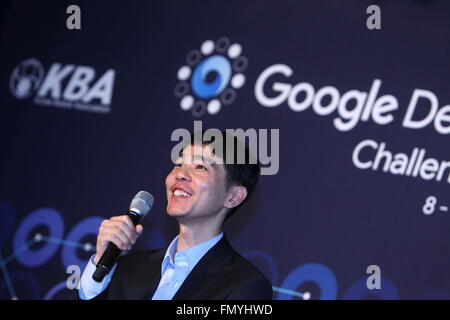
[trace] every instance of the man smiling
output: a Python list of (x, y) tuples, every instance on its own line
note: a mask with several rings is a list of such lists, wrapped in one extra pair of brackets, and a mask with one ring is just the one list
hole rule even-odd
[[(210, 140), (195, 143), (192, 135), (191, 142), (184, 147), (173, 169), (166, 178), (167, 214), (176, 219), (179, 225), (179, 234), (166, 249), (144, 251), (122, 256), (107, 277), (99, 284), (92, 279), (96, 264), (109, 244), (114, 243), (120, 250), (130, 250), (143, 230), (142, 225), (134, 226), (128, 216), (114, 217), (102, 222), (97, 240), (97, 251), (88, 264), (80, 281), (79, 295), (80, 299), (151, 299), (155, 300), (186, 299), (272, 299), (272, 286), (260, 271), (232, 248), (222, 230), (223, 224), (249, 198), (257, 183), (260, 173), (259, 164), (251, 164), (249, 150), (245, 148), (245, 163), (239, 164), (236, 160), (239, 141), (234, 137), (233, 150), (226, 150), (227, 144), (223, 144), (223, 156), (232, 151), (234, 156), (232, 163), (227, 163), (215, 153)], [(224, 142), (227, 134), (221, 133)]]

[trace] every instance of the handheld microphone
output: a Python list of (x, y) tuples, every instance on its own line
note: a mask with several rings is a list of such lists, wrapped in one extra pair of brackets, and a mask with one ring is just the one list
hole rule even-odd
[[(140, 219), (144, 217), (151, 209), (153, 205), (154, 200), (153, 196), (149, 193), (145, 191), (139, 191), (133, 199), (131, 203), (128, 211), (128, 215), (135, 226), (139, 223)], [(105, 276), (109, 273), (122, 251), (113, 243), (109, 243), (107, 248), (97, 264), (96, 269), (92, 277), (95, 281), (100, 282), (104, 279)]]

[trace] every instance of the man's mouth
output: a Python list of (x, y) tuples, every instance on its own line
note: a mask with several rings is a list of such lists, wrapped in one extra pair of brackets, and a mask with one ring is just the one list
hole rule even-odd
[(188, 188), (178, 183), (179, 184), (174, 185), (171, 189), (173, 196), (180, 197), (188, 198), (188, 197), (192, 196), (192, 194), (193, 192)]
[(174, 190), (173, 193), (174, 196), (187, 197), (189, 197), (193, 195), (191, 194), (186, 192), (181, 189), (178, 189), (178, 188)]

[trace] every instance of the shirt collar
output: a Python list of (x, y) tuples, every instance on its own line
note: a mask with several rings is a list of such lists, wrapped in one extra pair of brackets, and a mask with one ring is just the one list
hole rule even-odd
[(223, 237), (223, 231), (220, 234), (211, 239), (192, 247), (182, 251), (176, 252), (177, 247), (178, 243), (179, 235), (174, 238), (170, 244), (167, 250), (162, 263), (161, 271), (161, 275), (163, 275), (169, 265), (174, 265), (174, 263), (180, 259), (187, 260), (189, 268), (189, 272), (193, 269), (200, 259)]

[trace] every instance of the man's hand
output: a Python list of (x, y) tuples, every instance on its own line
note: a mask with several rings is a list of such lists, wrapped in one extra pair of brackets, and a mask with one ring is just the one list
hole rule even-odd
[(97, 264), (107, 247), (109, 243), (113, 243), (121, 250), (131, 250), (132, 247), (143, 232), (143, 226), (140, 224), (134, 226), (129, 216), (125, 215), (118, 216), (102, 221), (99, 230), (99, 234), (97, 238), (96, 251), (96, 255), (94, 259), (94, 263)]

